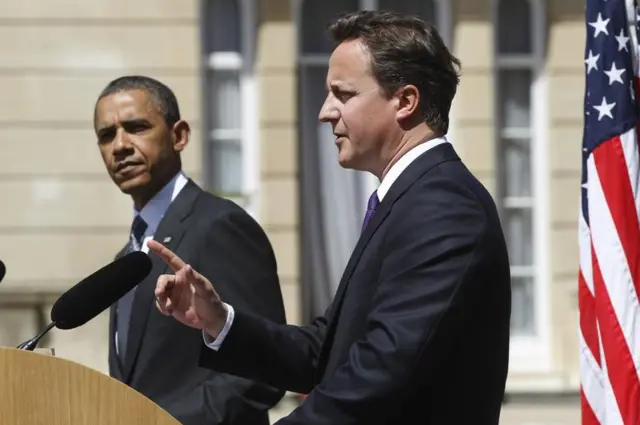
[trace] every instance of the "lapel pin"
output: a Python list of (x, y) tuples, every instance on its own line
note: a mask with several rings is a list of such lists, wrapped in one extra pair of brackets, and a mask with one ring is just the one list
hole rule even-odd
[(172, 238), (170, 237), (166, 237), (163, 239), (163, 243), (165, 243), (165, 244), (170, 242)]

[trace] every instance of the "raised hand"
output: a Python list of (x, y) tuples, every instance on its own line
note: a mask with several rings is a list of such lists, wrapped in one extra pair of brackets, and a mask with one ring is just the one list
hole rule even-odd
[(148, 248), (165, 261), (175, 274), (159, 276), (155, 290), (156, 306), (163, 314), (172, 316), (182, 323), (193, 328), (201, 329), (214, 338), (216, 338), (224, 326), (226, 319), (227, 311), (210, 281), (192, 268), (170, 250), (158, 242), (151, 239), (148, 243)]

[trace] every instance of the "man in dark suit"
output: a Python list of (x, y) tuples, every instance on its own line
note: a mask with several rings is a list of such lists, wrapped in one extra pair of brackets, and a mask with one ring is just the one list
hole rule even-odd
[[(177, 101), (172, 91), (159, 81), (144, 76), (125, 76), (112, 81), (100, 94), (95, 109), (95, 130), (100, 151), (109, 175), (122, 192), (131, 196), (134, 206), (134, 218), (128, 243), (118, 255), (137, 250), (148, 252), (147, 243), (153, 239), (175, 251), (217, 284), (220, 293), (244, 310), (249, 311), (275, 323), (286, 323), (274, 254), (267, 238), (259, 225), (242, 209), (232, 202), (204, 192), (182, 172), (180, 153), (187, 145), (190, 131), (187, 122), (181, 119)], [(158, 278), (168, 266), (151, 252), (153, 269), (147, 278), (112, 307), (110, 317), (109, 366), (110, 374), (148, 397), (185, 425), (268, 425), (268, 408), (278, 403), (284, 392), (251, 381), (197, 367), (202, 337), (201, 330), (188, 327), (160, 314), (154, 306), (154, 289)]]
[[(229, 301), (212, 283), (164, 246), (154, 243), (150, 245), (171, 267), (176, 274), (160, 276), (156, 289), (157, 305), (162, 312), (201, 329), (207, 346), (202, 345), (201, 366), (259, 380), (308, 395), (304, 402), (278, 425), (376, 425), (381, 424), (498, 425), (508, 367), (511, 300), (509, 258), (493, 198), (462, 162), (446, 138), (450, 106), (458, 83), (458, 60), (452, 56), (434, 28), (416, 18), (391, 13), (362, 11), (340, 17), (329, 29), (337, 46), (330, 59), (327, 80), (328, 95), (319, 117), (333, 126), (341, 166), (372, 172), (381, 183), (370, 199), (360, 238), (347, 265), (331, 307), (307, 327), (284, 326), (256, 316)], [(186, 310), (191, 307), (200, 320), (193, 322)]]

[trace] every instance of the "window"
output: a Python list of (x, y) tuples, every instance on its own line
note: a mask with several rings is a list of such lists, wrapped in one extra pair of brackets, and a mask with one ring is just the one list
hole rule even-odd
[(512, 332), (515, 350), (522, 346), (522, 352), (529, 356), (535, 356), (536, 348), (544, 347), (548, 327), (546, 308), (547, 259), (545, 249), (548, 220), (547, 216), (546, 123), (544, 112), (546, 107), (544, 69), (544, 36), (546, 32), (542, 0), (495, 0), (495, 74), (497, 127), (496, 131), (498, 198), (503, 226), (509, 249), (512, 271)]
[(437, 25), (446, 42), (451, 39), (450, 0), (300, 0), (295, 3), (294, 14), (298, 30), (299, 125), (301, 232), (301, 279), (303, 287), (303, 320), (308, 321), (322, 312), (332, 299), (349, 256), (359, 236), (368, 198), (377, 185), (377, 179), (368, 173), (342, 169), (338, 163), (331, 126), (318, 122), (318, 114), (326, 96), (325, 83), (329, 58), (332, 47), (326, 33), (326, 25), (340, 13), (362, 9), (372, 10), (377, 8), (414, 14)]
[(202, 46), (204, 51), (204, 112), (203, 116), (204, 140), (204, 150), (203, 179), (205, 187), (211, 192), (233, 199), (252, 213), (256, 211), (258, 180), (257, 108), (256, 85), (253, 70), (253, 53), (256, 22), (254, 0), (203, 0)]

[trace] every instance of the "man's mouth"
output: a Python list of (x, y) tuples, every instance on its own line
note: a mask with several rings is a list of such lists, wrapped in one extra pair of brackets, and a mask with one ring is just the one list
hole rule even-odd
[(116, 172), (120, 172), (143, 164), (140, 164), (142, 163), (131, 161), (120, 162), (116, 167)]

